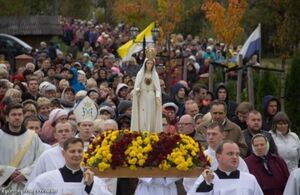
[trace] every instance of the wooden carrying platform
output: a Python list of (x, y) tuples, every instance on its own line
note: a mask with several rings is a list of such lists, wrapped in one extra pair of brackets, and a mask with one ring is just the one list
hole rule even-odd
[(131, 170), (128, 168), (119, 167), (115, 169), (108, 169), (101, 172), (96, 168), (90, 168), (91, 172), (92, 170), (96, 176), (106, 178), (129, 178), (150, 177), (193, 177), (191, 178), (199, 177), (204, 169), (204, 168), (199, 167), (195, 168), (192, 168), (186, 171), (180, 171), (173, 167), (166, 171), (163, 170), (159, 168), (153, 167), (138, 168), (135, 170)]

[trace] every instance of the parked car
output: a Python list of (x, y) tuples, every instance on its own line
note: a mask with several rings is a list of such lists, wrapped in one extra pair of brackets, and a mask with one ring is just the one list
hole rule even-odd
[(5, 59), (11, 64), (12, 70), (13, 71), (15, 71), (15, 57), (22, 54), (30, 54), (32, 51), (32, 47), (23, 41), (18, 38), (11, 35), (5, 34), (1, 34), (0, 32), (0, 55), (4, 55)]

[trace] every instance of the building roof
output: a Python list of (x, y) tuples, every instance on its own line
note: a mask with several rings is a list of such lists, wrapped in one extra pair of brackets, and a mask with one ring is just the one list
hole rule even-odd
[(25, 16), (21, 17), (0, 17), (0, 33), (4, 33), (12, 35), (62, 35), (62, 29), (59, 23), (59, 18), (55, 16)]

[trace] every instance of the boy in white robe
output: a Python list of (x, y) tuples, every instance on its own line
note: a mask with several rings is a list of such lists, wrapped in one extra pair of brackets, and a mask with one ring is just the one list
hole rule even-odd
[(235, 142), (229, 141), (225, 141), (218, 145), (216, 151), (217, 155), (217, 159), (219, 163), (218, 169), (212, 173), (209, 169), (205, 169), (200, 177), (196, 181), (192, 188), (189, 190), (188, 195), (214, 195), (212, 194), (225, 195), (229, 194), (232, 195), (241, 195), (239, 194), (248, 195), (264, 195), (255, 177), (248, 173), (237, 170), (239, 162), (239, 157), (240, 153), (239, 148)]
[(63, 147), (64, 141), (68, 139), (69, 138), (74, 137), (74, 133), (72, 129), (72, 125), (68, 122), (57, 122), (59, 123), (55, 124), (54, 136), (58, 143), (58, 145), (57, 145), (52, 148), (45, 151), (39, 158), (32, 172), (28, 181), (28, 183), (29, 183), (35, 179), (36, 177), (45, 172), (54, 170), (63, 167), (65, 163), (65, 160), (63, 156)]
[(96, 177), (94, 177), (94, 173), (87, 169), (84, 173), (80, 167), (80, 163), (83, 157), (83, 141), (79, 138), (71, 138), (66, 140), (64, 144), (64, 149), (63, 153), (66, 163), (64, 167), (62, 168), (47, 172), (40, 175), (32, 182), (31, 182), (26, 190), (29, 194), (32, 193), (43, 195), (47, 194), (52, 195), (68, 194), (77, 195), (83, 195), (87, 194), (94, 195), (111, 195), (107, 188), (106, 184), (100, 179)]
[[(88, 96), (87, 96), (79, 102), (76, 106), (74, 110), (74, 112), (79, 132), (75, 137), (81, 138), (83, 140), (84, 144), (84, 151), (87, 151), (90, 141), (92, 141), (95, 137), (93, 134), (94, 131), (93, 126), (93, 122), (96, 118), (98, 113), (97, 108), (94, 101)], [(115, 178), (102, 178), (108, 187), (109, 191), (116, 195), (117, 185), (117, 179)]]

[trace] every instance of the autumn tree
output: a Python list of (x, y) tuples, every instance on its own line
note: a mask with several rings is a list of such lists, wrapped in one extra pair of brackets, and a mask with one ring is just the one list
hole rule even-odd
[(154, 4), (153, 0), (115, 0), (114, 4), (113, 13), (114, 11), (114, 16), (117, 20), (122, 21), (129, 24), (134, 24), (140, 26), (140, 27), (145, 26), (152, 21), (156, 21), (161, 29), (160, 34), (162, 37), (173, 32), (176, 26), (181, 20), (183, 11), (182, 6), (182, 0), (157, 0)]
[(145, 26), (150, 23), (154, 19), (155, 15), (155, 4), (154, 6), (151, 0), (115, 0), (113, 6), (113, 16), (117, 21), (121, 21), (130, 24), (134, 24), (140, 27)]
[(156, 19), (159, 23), (160, 28), (161, 26), (161, 32), (160, 32), (162, 37), (169, 36), (173, 31), (174, 33), (175, 28), (182, 19), (183, 10), (182, 7), (182, 0), (157, 0), (157, 5), (158, 11), (156, 17)]
[(214, 31), (218, 39), (225, 42), (227, 45), (231, 45), (236, 39), (243, 31), (243, 29), (240, 24), (248, 5), (247, 0), (229, 0), (228, 2), (228, 6), (226, 7), (214, 0), (205, 0), (201, 7), (202, 9), (205, 13), (206, 17), (212, 25)]
[(283, 69), (286, 63), (286, 59), (290, 56), (291, 52), (296, 48), (299, 43), (300, 37), (299, 32), (300, 34), (300, 23), (299, 19), (300, 15), (299, 9), (300, 9), (300, 0), (292, 0), (288, 1), (282, 0), (273, 0), (269, 2), (266, 2), (268, 7), (273, 11), (273, 21), (276, 23), (273, 27), (275, 34), (270, 38), (270, 43), (275, 46), (282, 60)]

